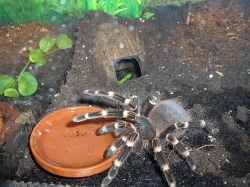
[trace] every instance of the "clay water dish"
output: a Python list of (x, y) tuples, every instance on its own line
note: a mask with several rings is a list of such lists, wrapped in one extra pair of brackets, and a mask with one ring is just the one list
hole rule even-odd
[(72, 121), (73, 117), (78, 114), (101, 110), (99, 108), (89, 107), (82, 106), (84, 107), (76, 107), (66, 108), (53, 112), (42, 119), (34, 128), (30, 137), (30, 146), (34, 157), (38, 164), (46, 170), (56, 175), (73, 178), (90, 176), (101, 172), (109, 168), (112, 164), (117, 155), (117, 154), (109, 158), (104, 158), (104, 154), (106, 150), (116, 139), (112, 133), (99, 136), (95, 135), (97, 130), (100, 126), (114, 122), (114, 119), (108, 119), (102, 118), (94, 120), (89, 120), (84, 122), (76, 123)]

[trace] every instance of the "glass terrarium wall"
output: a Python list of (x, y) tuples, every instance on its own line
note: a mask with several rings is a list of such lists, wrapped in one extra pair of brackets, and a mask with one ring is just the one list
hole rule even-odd
[(0, 17), (0, 22), (4, 22), (9, 23), (11, 22), (15, 24), (21, 24), (30, 21), (34, 21), (46, 23), (60, 23), (71, 20), (76, 17), (80, 18), (84, 17), (87, 10), (87, 1), (85, 0), (41, 0), (0, 0), (0, 10), (1, 14)]
[[(71, 21), (77, 18), (80, 19), (85, 17), (87, 11), (92, 10), (99, 10), (112, 15), (117, 15), (122, 17), (131, 18), (137, 18), (141, 17), (150, 18), (153, 14), (150, 12), (144, 12), (145, 8), (150, 7), (155, 7), (163, 5), (172, 5), (179, 6), (188, 1), (186, 0), (17, 0), (0, 0), (0, 22), (19, 24), (21, 24), (29, 21), (33, 21), (45, 23), (62, 23), (66, 21)], [(192, 3), (198, 2), (203, 0), (191, 0)]]
[[(74, 0), (0, 0), (0, 183), (0, 187), (21, 186), (86, 186), (99, 186), (108, 174), (107, 170), (93, 176), (73, 178), (67, 174), (59, 177), (48, 169), (43, 169), (35, 159), (30, 142), (43, 142), (39, 150), (42, 155), (50, 149), (61, 148), (62, 152), (56, 151), (49, 155), (54, 158), (66, 159), (74, 162), (75, 167), (63, 161), (47, 160), (59, 167), (57, 171), (62, 171), (65, 167), (85, 169), (87, 158), (93, 158), (93, 153), (101, 149), (91, 147), (95, 141), (98, 145), (102, 140), (89, 141), (85, 121), (82, 125), (78, 120), (83, 116), (91, 116), (95, 112), (93, 107), (118, 110), (131, 107), (123, 106), (125, 100), (136, 94), (140, 100), (136, 108), (142, 108), (139, 115), (148, 118), (149, 110), (141, 106), (149, 102), (143, 102), (155, 95), (162, 100), (153, 109), (173, 110), (164, 105), (171, 102), (177, 111), (168, 116), (162, 113), (152, 118), (173, 119), (171, 123), (161, 128), (163, 133), (161, 137), (165, 138), (165, 132), (172, 133), (179, 142), (183, 144), (185, 155), (190, 155), (193, 160), (183, 158), (173, 150), (174, 145), (167, 146), (162, 140), (163, 155), (170, 166), (164, 165), (176, 181), (176, 186), (250, 186), (250, 180), (250, 127), (250, 84), (249, 80), (250, 70), (250, 0)], [(139, 155), (132, 154), (123, 162), (118, 174), (109, 186), (170, 186), (162, 174), (161, 168), (155, 159), (151, 144)], [(52, 113), (59, 121), (55, 121), (57, 125), (66, 125), (59, 129), (46, 120), (44, 130), (31, 131), (46, 117)], [(76, 108), (91, 105), (89, 115), (84, 112), (75, 118)], [(56, 112), (68, 107), (69, 117), (66, 121), (58, 116), (67, 117)], [(50, 136), (54, 131), (66, 133), (59, 138), (49, 139), (56, 136)], [(184, 135), (181, 126), (191, 119), (190, 125)], [(143, 137), (145, 129), (135, 124), (135, 128)], [(109, 145), (103, 148), (98, 164), (102, 160)], [(32, 132), (36, 132), (34, 137), (42, 137), (37, 141), (31, 140)], [(119, 101), (105, 97), (108, 93)], [(79, 155), (83, 157), (72, 159), (71, 155)], [(96, 135), (97, 130), (91, 130), (90, 135)], [(179, 115), (184, 116), (184, 120), (179, 121)], [(1, 112), (3, 130), (1, 135)], [(89, 149), (83, 151), (80, 146)], [(128, 118), (128, 122), (136, 122)], [(99, 123), (99, 119), (93, 121)], [(141, 140), (136, 146), (141, 144)]]

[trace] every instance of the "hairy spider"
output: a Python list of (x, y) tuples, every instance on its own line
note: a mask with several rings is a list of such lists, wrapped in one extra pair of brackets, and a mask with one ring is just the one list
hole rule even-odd
[(110, 157), (116, 153), (122, 147), (121, 151), (115, 160), (107, 175), (103, 180), (101, 186), (107, 186), (116, 176), (119, 169), (129, 156), (132, 153), (140, 153), (144, 147), (149, 152), (153, 152), (155, 156), (155, 159), (158, 163), (164, 175), (169, 186), (172, 187), (176, 186), (176, 182), (170, 170), (169, 164), (167, 163), (167, 159), (163, 151), (167, 145), (172, 145), (175, 151), (184, 158), (192, 170), (198, 174), (202, 175), (202, 173), (195, 165), (189, 151), (177, 140), (184, 134), (188, 127), (205, 127), (209, 129), (208, 124), (203, 120), (196, 122), (191, 122), (191, 116), (188, 110), (184, 109), (182, 104), (177, 99), (160, 100), (160, 93), (158, 92), (153, 96), (149, 97), (146, 102), (139, 106), (139, 98), (131, 94), (129, 98), (125, 98), (113, 92), (97, 91), (93, 91), (85, 90), (83, 93), (105, 97), (120, 102), (124, 105), (124, 110), (120, 109), (106, 109), (99, 112), (91, 112), (89, 113), (76, 115), (73, 119), (74, 122), (79, 122), (91, 119), (102, 118), (117, 118), (117, 123), (106, 125), (98, 129), (97, 134), (101, 135), (113, 131), (118, 138), (107, 150), (105, 156)]

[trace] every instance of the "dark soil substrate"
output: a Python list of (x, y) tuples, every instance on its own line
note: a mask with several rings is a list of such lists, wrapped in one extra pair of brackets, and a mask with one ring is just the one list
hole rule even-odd
[[(83, 93), (85, 89), (113, 91), (127, 96), (131, 93), (138, 95), (144, 100), (148, 95), (156, 91), (161, 91), (164, 99), (177, 97), (200, 118), (210, 121), (219, 128), (220, 133), (216, 135), (207, 134), (203, 129), (189, 130), (182, 139), (192, 151), (191, 154), (195, 162), (203, 172), (203, 176), (199, 176), (190, 170), (186, 162), (172, 151), (169, 158), (171, 169), (177, 181), (177, 186), (249, 186), (250, 160), (250, 125), (249, 120), (250, 98), (250, 84), (249, 80), (250, 68), (250, 4), (249, 0), (229, 1), (212, 1), (200, 3), (194, 5), (186, 4), (181, 7), (172, 7), (166, 6), (150, 10), (155, 13), (154, 17), (148, 20), (131, 20), (114, 17), (98, 12), (89, 12), (87, 16), (83, 21), (63, 25), (45, 25), (34, 23), (30, 23), (19, 26), (1, 25), (0, 32), (1, 49), (0, 54), (0, 74), (8, 74), (17, 75), (24, 65), (26, 56), (24, 52), (19, 53), (23, 48), (37, 43), (43, 36), (48, 34), (55, 37), (61, 33), (69, 34), (75, 41), (74, 51), (62, 51), (48, 57), (46, 66), (37, 68), (33, 65), (31, 70), (39, 80), (39, 89), (34, 96), (9, 99), (1, 97), (1, 101), (13, 102), (23, 112), (31, 110), (36, 119), (34, 123), (28, 122), (20, 126), (16, 134), (9, 139), (1, 150), (0, 178), (28, 182), (50, 183), (77, 186), (98, 186), (106, 175), (107, 171), (91, 177), (79, 179), (68, 179), (52, 175), (37, 165), (31, 155), (28, 142), (30, 133), (37, 122), (48, 113), (68, 106), (85, 105), (90, 104), (109, 107), (113, 104), (99, 98), (86, 97)], [(126, 40), (131, 42), (135, 35), (140, 45), (134, 44), (136, 50), (131, 52), (131, 56), (137, 53), (141, 61), (141, 77), (135, 78), (118, 85), (111, 68), (106, 68), (111, 64), (105, 64), (111, 55), (118, 54), (117, 58), (121, 57), (123, 53), (120, 45), (117, 46), (117, 40), (121, 37), (109, 38), (101, 49), (96, 46), (98, 33), (105, 22), (117, 26), (117, 33), (125, 27), (134, 34)], [(131, 156), (121, 169), (110, 186), (166, 186), (163, 176), (152, 155), (144, 152), (140, 155)]]

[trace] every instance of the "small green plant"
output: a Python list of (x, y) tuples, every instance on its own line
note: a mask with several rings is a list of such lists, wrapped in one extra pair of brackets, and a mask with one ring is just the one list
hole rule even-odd
[[(134, 19), (135, 18), (139, 18), (147, 5), (149, 4), (150, 0), (99, 0), (98, 2), (95, 0), (90, 0), (86, 1), (92, 6), (90, 7), (97, 7), (98, 10), (105, 12), (112, 15), (117, 15), (123, 17)], [(145, 18), (149, 19), (152, 15), (153, 17), (153, 13), (148, 13)]]
[(125, 73), (123, 74), (119, 77), (117, 82), (119, 85), (125, 82), (126, 81), (131, 79), (133, 75), (132, 73), (126, 73), (128, 74)]
[(151, 0), (123, 0), (124, 2), (124, 6), (126, 7), (126, 11), (121, 11), (123, 12), (118, 13), (119, 16), (133, 19), (139, 18), (141, 17), (144, 10)]
[[(11, 97), (16, 98), (20, 96), (18, 95), (27, 96), (32, 95), (37, 90), (38, 84), (37, 80), (36, 79), (30, 72), (26, 72), (26, 70), (30, 64), (31, 62), (35, 63), (39, 66), (44, 66), (46, 63), (44, 56), (51, 54), (61, 49), (66, 49), (71, 48), (73, 43), (71, 39), (66, 35), (64, 34), (60, 34), (56, 39), (52, 38), (49, 36), (47, 36), (41, 39), (39, 43), (39, 48), (37, 48), (29, 47), (30, 55), (29, 53), (29, 58), (25, 66), (19, 75), (16, 79), (8, 75), (4, 75), (0, 76), (0, 95), (3, 95), (7, 97)], [(56, 46), (54, 49), (52, 47)]]
[(154, 16), (154, 13), (153, 13), (148, 12), (144, 13), (143, 17), (147, 19), (148, 19), (153, 16)]
[(111, 15), (115, 15), (127, 9), (128, 8), (121, 8), (126, 4), (121, 1), (123, 0), (100, 0), (98, 4), (98, 10), (101, 10)]

